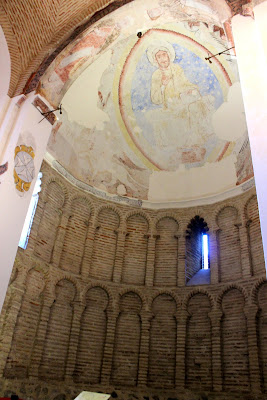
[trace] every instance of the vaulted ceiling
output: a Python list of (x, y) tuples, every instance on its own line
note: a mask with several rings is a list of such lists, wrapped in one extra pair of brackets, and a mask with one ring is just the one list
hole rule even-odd
[[(8, 44), (11, 60), (11, 67), (12, 69), (9, 95), (12, 96), (33, 90), (36, 86), (40, 76), (55, 57), (66, 45), (90, 25), (100, 18), (114, 10), (133, 0), (122, 0), (118, 1), (106, 0), (45, 0), (41, 1), (33, 0), (26, 0), (22, 1), (12, 0), (0, 0), (0, 24), (2, 27)], [(229, 7), (229, 12), (233, 14), (240, 12), (242, 5), (248, 2), (248, 0), (226, 0)], [(208, 3), (221, 3), (222, 2), (213, 0)]]

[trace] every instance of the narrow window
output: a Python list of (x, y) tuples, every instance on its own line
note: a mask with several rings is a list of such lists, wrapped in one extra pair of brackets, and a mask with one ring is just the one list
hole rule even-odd
[(208, 269), (209, 267), (209, 251), (208, 236), (207, 234), (203, 234), (202, 237), (202, 269)]
[(42, 173), (40, 172), (36, 181), (28, 211), (26, 217), (22, 231), (19, 243), (19, 247), (26, 249), (27, 246), (30, 233), (33, 220), (37, 206), (38, 201), (39, 197), (39, 193), (41, 190), (41, 183)]

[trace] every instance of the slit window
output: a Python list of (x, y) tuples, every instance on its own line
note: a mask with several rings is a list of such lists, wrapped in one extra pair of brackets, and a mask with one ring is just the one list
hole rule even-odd
[(209, 269), (209, 245), (208, 236), (207, 234), (203, 234), (202, 237), (202, 269)]
[(19, 247), (23, 248), (21, 249), (26, 249), (27, 247), (34, 216), (36, 211), (37, 205), (39, 198), (39, 193), (41, 190), (41, 183), (42, 173), (40, 172), (36, 181), (28, 211), (26, 217), (22, 231), (19, 243)]

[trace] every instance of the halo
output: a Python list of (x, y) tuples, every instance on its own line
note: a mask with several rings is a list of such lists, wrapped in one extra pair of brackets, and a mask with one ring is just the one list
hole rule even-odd
[(173, 62), (175, 59), (175, 51), (171, 43), (170, 43), (166, 41), (157, 41), (157, 42), (153, 44), (148, 47), (146, 53), (147, 53), (147, 57), (150, 63), (154, 66), (158, 67), (158, 64), (155, 58), (155, 54), (156, 55), (158, 51), (163, 51), (167, 52), (169, 56), (170, 62)]

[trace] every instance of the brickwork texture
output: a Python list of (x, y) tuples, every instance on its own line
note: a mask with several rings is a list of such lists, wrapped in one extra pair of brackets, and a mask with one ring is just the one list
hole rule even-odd
[[(146, 210), (113, 203), (95, 197), (72, 186), (44, 162), (42, 169), (43, 174), (42, 189), (27, 249), (18, 251), (1, 317), (0, 394), (3, 398), (16, 391), (22, 399), (71, 400), (83, 390), (112, 393), (113, 398), (145, 400), (267, 399), (267, 286), (256, 195), (253, 189), (237, 197), (211, 205), (183, 209), (161, 210)], [(211, 283), (198, 286), (187, 286), (187, 278), (199, 270), (199, 241), (196, 235), (189, 240), (186, 233), (189, 222), (197, 216), (204, 219), (209, 229)]]

